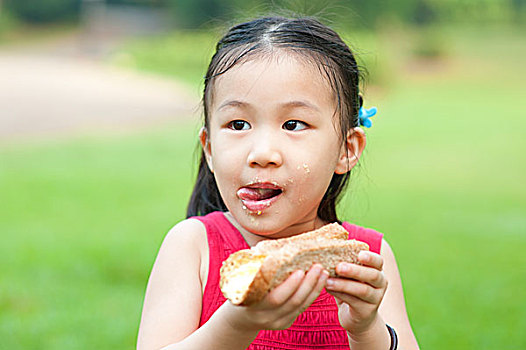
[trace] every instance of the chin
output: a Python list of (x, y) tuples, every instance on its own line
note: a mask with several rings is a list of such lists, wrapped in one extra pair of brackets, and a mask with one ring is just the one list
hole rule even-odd
[(249, 214), (243, 213), (242, 218), (236, 219), (243, 228), (252, 233), (259, 235), (266, 236), (274, 234), (282, 230), (282, 229), (275, 219), (269, 216), (265, 217), (264, 218), (264, 214), (259, 215), (255, 214)]
[(267, 215), (263, 212), (259, 215), (256, 213), (251, 213), (245, 210), (241, 209), (237, 212), (231, 211), (230, 213), (241, 227), (251, 233), (260, 236), (268, 237), (281, 231), (286, 228), (281, 223), (276, 220), (276, 216)]
[(291, 226), (291, 222), (294, 222), (294, 218), (284, 217), (273, 211), (268, 210), (268, 213), (263, 212), (259, 215), (256, 213), (250, 213), (243, 211), (240, 216), (235, 217), (239, 224), (246, 230), (253, 234), (263, 237), (275, 239), (276, 238), (281, 238), (290, 236), (298, 232), (293, 232), (292, 227), (297, 226), (293, 224)]

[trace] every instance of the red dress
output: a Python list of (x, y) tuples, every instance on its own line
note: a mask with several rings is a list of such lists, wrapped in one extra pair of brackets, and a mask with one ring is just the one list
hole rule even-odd
[[(336, 350), (350, 350), (346, 332), (339, 323), (337, 306), (333, 297), (324, 290), (307, 310), (300, 314), (290, 328), (283, 330), (261, 330), (248, 349), (252, 350), (315, 350), (325, 349)], [(214, 212), (203, 217), (194, 217), (204, 223), (207, 233), (210, 256), (208, 277), (206, 286), (204, 291), (200, 326), (207, 322), (214, 312), (226, 301), (219, 288), (219, 273), (222, 262), (232, 253), (242, 249), (249, 249), (248, 245), (241, 234), (221, 212)], [(348, 232), (350, 239), (357, 239), (368, 244), (371, 251), (379, 253), (383, 235), (375, 230), (365, 228), (344, 222), (343, 225)]]

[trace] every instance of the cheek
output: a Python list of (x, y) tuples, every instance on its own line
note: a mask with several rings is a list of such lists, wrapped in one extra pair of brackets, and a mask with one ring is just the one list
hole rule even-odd
[(213, 163), (215, 167), (226, 167), (227, 168), (235, 166), (240, 162), (241, 152), (242, 151), (241, 147), (228, 138), (224, 136), (223, 138), (221, 134), (217, 134), (211, 142), (211, 154)]
[(304, 197), (308, 193), (316, 194), (318, 196), (323, 196), (331, 181), (337, 161), (336, 157), (309, 157), (302, 162), (294, 165), (293, 170), (294, 175), (289, 179), (289, 183), (295, 185), (301, 193), (297, 194)]
[(323, 178), (328, 177), (329, 182), (339, 161), (340, 151), (339, 147), (336, 143), (332, 144), (324, 144), (321, 142), (312, 142), (312, 146), (304, 148), (302, 154), (298, 154), (295, 158), (297, 159), (295, 166), (296, 175), (302, 178), (308, 179), (314, 177), (314, 176)]
[(228, 201), (229, 197), (234, 197), (239, 185), (237, 182), (239, 181), (239, 176), (242, 172), (243, 163), (241, 159), (240, 148), (229, 144), (220, 138), (215, 138), (216, 142), (212, 144), (211, 153), (211, 162), (214, 169), (214, 176), (221, 195), (224, 200)]

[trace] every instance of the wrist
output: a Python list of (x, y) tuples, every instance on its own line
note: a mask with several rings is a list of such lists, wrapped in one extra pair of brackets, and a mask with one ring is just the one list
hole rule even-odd
[(398, 346), (398, 337), (396, 331), (390, 326), (386, 324), (386, 328), (388, 329), (390, 335), (391, 343), (389, 350), (397, 350)]
[(391, 336), (389, 330), (381, 317), (377, 316), (369, 326), (362, 330), (352, 332), (348, 330), (348, 336), (351, 347), (352, 350), (369, 349), (374, 349), (385, 350), (390, 349), (391, 343)]
[(234, 331), (238, 331), (248, 335), (253, 333), (257, 335), (260, 330), (252, 321), (250, 317), (247, 317), (246, 312), (241, 306), (234, 306), (231, 302), (227, 301), (221, 306), (221, 316), (226, 325), (227, 325)]

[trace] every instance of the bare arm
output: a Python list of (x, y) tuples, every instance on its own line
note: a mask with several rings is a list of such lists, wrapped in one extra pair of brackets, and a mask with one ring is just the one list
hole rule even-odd
[(202, 263), (208, 263), (207, 254), (208, 254), (206, 233), (204, 226), (198, 220), (186, 220), (176, 225), (167, 235), (161, 247), (151, 273), (145, 297), (137, 344), (138, 350), (165, 349), (245, 349), (256, 336), (257, 332), (243, 332), (243, 329), (231, 327), (227, 320), (229, 313), (228, 305), (223, 305), (205, 325), (198, 329), (201, 313), (203, 284), (207, 282), (201, 280)]
[(226, 350), (242, 350), (246, 349), (258, 334), (258, 330), (244, 328), (230, 322), (230, 318), (236, 311), (234, 306), (228, 302), (225, 302), (212, 316), (206, 324), (196, 330), (182, 341), (163, 347), (162, 350), (186, 350), (203, 349)]
[(407, 350), (412, 349), (419, 349), (417, 341), (411, 327), (407, 314), (401, 280), (398, 268), (393, 251), (385, 240), (382, 243), (381, 254), (384, 259), (384, 273), (388, 281), (388, 286), (382, 302), (379, 308), (379, 313), (385, 322), (396, 330), (399, 340), (399, 349)]
[(158, 349), (168, 344), (180, 341), (197, 329), (201, 311), (201, 288), (200, 273), (201, 247), (198, 239), (207, 239), (202, 224), (194, 220), (187, 220), (178, 224), (168, 233), (163, 242), (152, 270), (146, 292), (138, 338), (137, 349)]
[(202, 263), (209, 263), (204, 255), (208, 253), (205, 227), (197, 220), (186, 220), (175, 226), (167, 235), (161, 247), (151, 273), (145, 297), (137, 345), (138, 350), (162, 349), (245, 349), (256, 336), (257, 332), (244, 332), (239, 328), (234, 328), (226, 321), (229, 309), (227, 305), (223, 305), (205, 325), (198, 329), (201, 313), (203, 284), (207, 282), (201, 280)]
[(399, 337), (398, 349), (414, 350), (419, 348), (413, 333), (407, 316), (400, 277), (393, 252), (387, 243), (383, 241), (381, 255), (370, 252), (361, 252), (358, 257), (362, 265), (342, 263), (337, 266), (336, 271), (339, 278), (331, 278), (328, 282), (327, 290), (335, 297), (339, 307), (339, 317), (341, 325), (348, 331), (350, 345), (352, 350), (367, 349), (388, 349), (391, 342), (386, 323), (395, 329)]
[(306, 274), (300, 270), (294, 273), (283, 283), (266, 296), (262, 301), (249, 307), (235, 306), (227, 301), (215, 312), (206, 324), (198, 329), (201, 311), (203, 284), (200, 277), (201, 265), (209, 263), (203, 254), (208, 255), (205, 228), (198, 220), (186, 220), (175, 226), (165, 238), (151, 273), (145, 298), (137, 346), (138, 350), (162, 349), (166, 350), (187, 349), (242, 350), (247, 348), (261, 329), (284, 329), (289, 327), (299, 314), (317, 298), (325, 284), (328, 274), (323, 272), (321, 266), (315, 266)]

